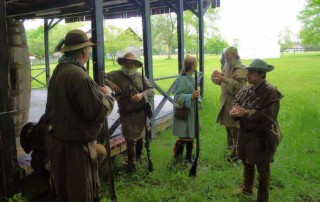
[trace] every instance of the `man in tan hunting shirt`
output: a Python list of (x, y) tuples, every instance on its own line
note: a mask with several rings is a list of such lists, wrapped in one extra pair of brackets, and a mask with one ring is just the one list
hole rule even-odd
[(128, 52), (122, 57), (117, 59), (118, 64), (121, 65), (121, 69), (106, 74), (105, 81), (108, 86), (116, 93), (118, 98), (117, 100), (119, 109), (122, 133), (126, 140), (127, 146), (127, 153), (128, 157), (127, 166), (127, 172), (131, 173), (135, 171), (135, 163), (136, 159), (140, 162), (143, 148), (143, 139), (145, 131), (145, 116), (144, 109), (145, 103), (151, 99), (154, 95), (153, 88), (146, 77), (136, 71), (136, 70), (144, 65), (140, 62), (132, 52)]
[(222, 73), (216, 70), (212, 74), (211, 80), (215, 84), (221, 86), (221, 95), (220, 99), (221, 103), (220, 111), (217, 118), (216, 122), (226, 127), (228, 148), (232, 151), (230, 156), (228, 156), (228, 160), (231, 161), (236, 160), (236, 146), (238, 137), (239, 129), (239, 122), (235, 121), (230, 117), (229, 112), (232, 106), (235, 96), (238, 92), (246, 83), (246, 76), (247, 70), (244, 69), (245, 65), (241, 61), (237, 49), (233, 47), (229, 47), (225, 52), (225, 64), (222, 70)]

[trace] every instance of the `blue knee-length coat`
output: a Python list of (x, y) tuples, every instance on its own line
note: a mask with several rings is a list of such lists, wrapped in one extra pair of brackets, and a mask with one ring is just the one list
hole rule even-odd
[(173, 121), (173, 126), (172, 131), (173, 135), (174, 135), (180, 138), (194, 138), (194, 132), (195, 122), (194, 118), (195, 108), (195, 99), (192, 99), (192, 94), (195, 88), (195, 84), (194, 77), (191, 75), (185, 74), (187, 75), (179, 75), (176, 80), (175, 84), (175, 88), (174, 101), (175, 101), (174, 108), (174, 114), (176, 110), (176, 108), (185, 106), (186, 107), (190, 109), (189, 112), (188, 119), (186, 120), (182, 120), (174, 118)]

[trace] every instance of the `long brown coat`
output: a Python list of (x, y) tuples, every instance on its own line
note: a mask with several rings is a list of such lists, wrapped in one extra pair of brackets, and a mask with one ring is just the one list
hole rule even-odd
[(281, 135), (279, 129), (277, 121), (277, 117), (280, 107), (280, 100), (283, 96), (275, 87), (265, 82), (264, 82), (256, 88), (251, 85), (244, 87), (236, 96), (234, 106), (241, 107), (250, 110), (249, 115), (239, 119), (240, 123), (240, 131), (238, 141), (237, 153), (239, 158), (251, 164), (258, 164), (272, 161), (277, 147), (281, 139)]
[[(130, 77), (125, 75), (121, 70), (116, 70), (118, 71), (113, 71), (106, 74), (105, 79), (111, 81), (119, 87), (121, 91), (120, 97), (117, 102), (118, 102), (120, 117), (121, 124), (122, 134), (125, 138), (132, 140), (136, 140), (144, 136), (145, 121), (144, 108), (145, 102), (150, 100), (154, 95), (153, 87), (152, 86), (146, 77), (144, 77), (145, 89), (143, 90), (142, 78), (142, 74), (138, 73), (131, 79)], [(134, 101), (130, 98), (140, 92), (144, 92), (144, 99), (138, 102)]]
[(246, 66), (239, 61), (228, 73), (224, 68), (222, 71), (222, 73), (227, 81), (220, 83), (218, 83), (214, 81), (212, 82), (218, 85), (221, 85), (220, 108), (220, 109), (216, 122), (224, 126), (229, 127), (239, 127), (239, 123), (230, 117), (229, 113), (232, 107), (235, 96), (242, 87), (245, 86), (246, 82), (247, 82), (246, 78), (247, 70), (243, 68)]
[(102, 94), (98, 86), (80, 66), (67, 63), (68, 64), (59, 64), (54, 71), (48, 87), (48, 95), (45, 116), (46, 121), (49, 125), (49, 134), (46, 135), (46, 147), (48, 152), (54, 185), (58, 193), (58, 201), (69, 202), (86, 202), (91, 201), (97, 196), (99, 184), (97, 169), (96, 160), (91, 158), (88, 146), (89, 142), (94, 141), (97, 137), (100, 131), (102, 123), (113, 108), (113, 98)]

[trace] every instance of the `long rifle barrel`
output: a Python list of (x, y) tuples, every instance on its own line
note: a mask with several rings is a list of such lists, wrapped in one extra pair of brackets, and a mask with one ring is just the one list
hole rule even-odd
[[(196, 176), (197, 170), (198, 160), (200, 152), (200, 148), (199, 131), (199, 121), (198, 104), (198, 96), (195, 100), (195, 127), (194, 129), (196, 141), (196, 156), (192, 166), (189, 172), (189, 176)], [(198, 90), (198, 74), (196, 69), (195, 72), (195, 90)]]
[[(108, 119), (107, 121), (107, 117), (104, 122), (103, 130), (100, 131), (105, 134), (102, 135), (104, 136), (106, 140), (105, 144), (106, 144), (107, 155), (106, 156), (107, 163), (106, 163), (108, 178), (109, 187), (110, 195), (110, 201), (112, 202), (116, 202), (117, 200), (115, 188), (114, 179), (112, 168), (111, 152), (110, 145), (110, 140), (111, 134), (109, 134)], [(102, 71), (101, 74), (99, 78), (98, 85), (102, 86), (106, 85), (104, 83), (104, 74)]]
[[(150, 144), (151, 134), (151, 130), (148, 126), (147, 109), (147, 104), (146, 102), (144, 108), (145, 126), (145, 146), (147, 154), (148, 170), (150, 172), (154, 171), (153, 170), (153, 164), (151, 159)], [(146, 85), (144, 79), (144, 67), (142, 67), (142, 79), (143, 91), (145, 91), (146, 87)]]

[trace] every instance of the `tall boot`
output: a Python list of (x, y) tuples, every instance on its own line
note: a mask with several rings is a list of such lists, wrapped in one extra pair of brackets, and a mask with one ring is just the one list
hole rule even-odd
[(142, 157), (143, 145), (143, 138), (142, 138), (138, 139), (138, 140), (135, 147), (136, 151), (136, 161), (140, 162), (140, 163), (142, 162), (141, 155)]
[(259, 177), (258, 175), (259, 183), (257, 198), (257, 201), (260, 202), (268, 202), (269, 200), (269, 194), (270, 176), (270, 163), (262, 165), (257, 165), (258, 171)]
[(185, 143), (186, 142), (180, 139), (178, 139), (175, 144), (174, 147), (173, 152), (174, 150), (174, 157), (176, 160), (180, 160), (182, 157), (183, 152)]
[(233, 146), (233, 137), (232, 132), (230, 127), (224, 127), (226, 128), (227, 136), (227, 141), (228, 149), (231, 150), (232, 150)]
[(231, 156), (235, 159), (237, 159), (237, 150), (238, 140), (239, 132), (239, 128), (235, 127), (234, 127), (231, 128), (233, 139), (232, 153)]
[(191, 141), (187, 141), (186, 144), (186, 160), (191, 163), (193, 163), (192, 153), (193, 147), (193, 143), (194, 143), (192, 139)]
[(255, 166), (251, 164), (246, 164), (248, 163), (243, 162), (244, 167), (243, 174), (243, 181), (240, 187), (240, 190), (236, 191), (236, 194), (251, 194), (253, 193), (253, 189), (255, 176)]
[(127, 142), (127, 155), (128, 159), (126, 167), (126, 171), (129, 173), (131, 173), (135, 172), (136, 168), (135, 165), (134, 161), (135, 163), (135, 154), (136, 156), (135, 146), (136, 142), (132, 140), (126, 140)]

